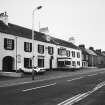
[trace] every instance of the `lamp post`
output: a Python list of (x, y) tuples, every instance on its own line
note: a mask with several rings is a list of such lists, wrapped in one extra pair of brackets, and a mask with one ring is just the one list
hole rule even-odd
[(35, 36), (34, 31), (34, 15), (35, 11), (41, 9), (42, 7), (43, 6), (39, 6), (35, 8), (32, 13), (32, 71), (34, 71), (34, 34)]

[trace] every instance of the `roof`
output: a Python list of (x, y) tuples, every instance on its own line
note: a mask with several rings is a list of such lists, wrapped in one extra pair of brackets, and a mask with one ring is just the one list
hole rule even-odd
[(89, 55), (93, 55), (97, 56), (97, 55), (94, 51), (87, 49), (86, 50)]
[(82, 54), (87, 54), (88, 56), (88, 53), (85, 48), (79, 48), (82, 50)]
[[(0, 22), (0, 32), (13, 35), (16, 36), (27, 38), (32, 39), (32, 30), (21, 26), (16, 25), (9, 23), (7, 24), (9, 25), (4, 24), (1, 20)], [(78, 47), (72, 43), (59, 39), (55, 38), (50, 36), (50, 41), (47, 40), (47, 35), (43, 34), (45, 33), (39, 33), (41, 32), (34, 31), (35, 36), (34, 39), (40, 41), (48, 43), (53, 43), (51, 44), (59, 45), (71, 48), (76, 49), (80, 50), (79, 49), (79, 47)]]
[(52, 37), (52, 38), (56, 43), (56, 44), (67, 47), (76, 49), (80, 50), (79, 47), (78, 47), (72, 43), (61, 39), (59, 39)]

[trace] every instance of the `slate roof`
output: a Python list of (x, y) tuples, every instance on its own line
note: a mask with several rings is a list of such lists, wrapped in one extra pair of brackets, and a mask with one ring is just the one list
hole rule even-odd
[[(7, 24), (9, 25), (4, 24), (1, 20), (0, 23), (0, 32), (13, 35), (16, 36), (27, 38), (31, 39), (32, 37), (32, 30), (21, 26), (16, 25), (9, 23)], [(48, 36), (44, 34), (39, 32), (34, 31), (35, 35), (35, 38), (33, 39), (40, 41), (50, 43), (57, 45), (59, 45), (71, 48), (75, 49), (79, 49), (79, 47), (78, 47), (72, 43), (59, 39), (49, 36), (51, 37), (49, 42), (48, 40), (47, 42), (46, 37)]]
[(92, 55), (97, 56), (97, 55), (94, 51), (87, 49), (86, 50), (89, 55)]

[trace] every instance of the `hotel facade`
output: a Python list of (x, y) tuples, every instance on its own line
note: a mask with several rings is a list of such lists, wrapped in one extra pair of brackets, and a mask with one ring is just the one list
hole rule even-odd
[[(31, 52), (34, 52), (34, 65), (40, 67), (51, 70), (52, 69), (56, 69), (60, 67), (65, 64), (70, 63), (68, 64), (72, 66), (70, 67), (81, 68), (82, 66), (82, 58), (81, 51), (77, 46), (70, 42), (55, 38), (45, 34), (38, 32), (34, 31), (35, 36), (34, 37), (34, 48), (33, 50), (32, 34), (32, 30), (16, 25), (9, 23), (8, 22), (8, 17), (6, 13), (2, 13), (4, 14), (0, 14), (0, 71), (8, 71), (6, 72), (16, 71), (20, 69), (20, 68), (25, 72), (32, 72), (32, 63), (33, 53)], [(65, 60), (66, 61), (62, 63), (61, 60)], [(69, 60), (70, 60), (70, 62), (66, 62)]]

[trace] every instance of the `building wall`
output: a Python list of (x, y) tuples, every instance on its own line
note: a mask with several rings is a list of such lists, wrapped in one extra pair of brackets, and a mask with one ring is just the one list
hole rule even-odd
[[(4, 47), (4, 38), (8, 38), (16, 40), (14, 39), (16, 38), (12, 35), (11, 35), (7, 34), (9, 35), (2, 33), (0, 33), (0, 72), (2, 70), (3, 64), (3, 58), (7, 56), (10, 56), (14, 58), (13, 70), (14, 68), (15, 70), (16, 60), (15, 62), (16, 55), (15, 51), (16, 53), (16, 47), (14, 47), (14, 50), (5, 50)], [(15, 45), (15, 44), (14, 43), (14, 45)]]
[(89, 55), (88, 66), (95, 67), (96, 66), (96, 62), (97, 56), (93, 55)]
[(87, 53), (82, 52), (82, 68), (87, 68), (88, 67), (88, 63), (89, 55), (85, 54)]
[[(53, 68), (56, 68), (56, 53), (55, 49), (56, 51), (56, 46), (52, 44), (38, 41), (35, 40), (34, 43), (34, 65), (37, 66), (38, 64), (38, 57), (44, 57), (44, 65), (45, 69), (49, 69), (49, 64), (50, 62), (49, 63), (51, 56), (53, 56), (52, 65)], [(18, 49), (17, 52), (18, 50), (17, 55), (21, 55), (21, 62), (22, 63), (18, 64), (18, 68), (20, 66), (23, 70), (27, 71), (27, 72), (32, 70), (33, 69), (28, 69), (24, 68), (24, 58), (32, 58), (33, 55), (32, 52), (25, 52), (24, 49), (24, 42), (32, 42), (32, 40), (30, 39), (22, 38), (18, 38), (18, 42), (16, 43), (19, 43), (17, 49)], [(44, 53), (42, 54), (38, 53), (38, 44), (43, 45), (44, 45)], [(49, 55), (48, 52), (48, 46), (55, 48), (54, 49), (54, 54), (53, 55)]]
[[(65, 55), (67, 54), (62, 55), (58, 55), (57, 53), (57, 58), (67, 58), (65, 57), (70, 58), (71, 58), (71, 62), (74, 61), (76, 62), (75, 68), (76, 67), (77, 68), (81, 68), (82, 66), (82, 54), (81, 50), (73, 49), (74, 48), (69, 48), (62, 46), (57, 46), (57, 50), (59, 48), (67, 49), (66, 50), (70, 51), (70, 56)], [(81, 53), (80, 54), (80, 58), (77, 58), (77, 52)], [(75, 53), (75, 57), (72, 56), (72, 51), (76, 52)], [(77, 64), (77, 60), (78, 61), (80, 62), (80, 65)]]
[(98, 55), (97, 58), (97, 67), (101, 67), (99, 68), (104, 67), (105, 67), (105, 57), (100, 55)]
[[(31, 58), (31, 60), (33, 55), (32, 52), (25, 52), (24, 49), (24, 42), (28, 42), (32, 43), (32, 40), (30, 39), (25, 38), (7, 34), (3, 33), (0, 33), (0, 43), (1, 41), (0, 46), (0, 69), (2, 72), (3, 66), (2, 67), (3, 59), (3, 58), (7, 56), (9, 56), (13, 57), (14, 61), (13, 68), (13, 70), (16, 70), (20, 68), (27, 72), (31, 72), (32, 69), (28, 69), (24, 67), (24, 58)], [(76, 63), (76, 67), (78, 68), (82, 66), (82, 57), (81, 50), (74, 49), (58, 45), (50, 44), (52, 43), (47, 43), (39, 41), (36, 41), (35, 39), (34, 44), (34, 65), (37, 66), (38, 64), (38, 57), (44, 57), (44, 67), (45, 69), (49, 69), (50, 67), (50, 60), (52, 56), (52, 66), (53, 70), (55, 68), (57, 68), (57, 58), (62, 57), (68, 57), (65, 55), (61, 55), (63, 56), (58, 55), (58, 48), (62, 47), (65, 48), (65, 49), (70, 51), (70, 56), (72, 60), (73, 61), (78, 62), (76, 61), (80, 61), (80, 65), (79, 67)], [(13, 39), (14, 41), (14, 49), (12, 50), (5, 50), (4, 47), (4, 38), (6, 38)], [(42, 54), (38, 53), (38, 44), (43, 45), (44, 45), (44, 54)], [(48, 46), (52, 47), (54, 48), (54, 52), (53, 55), (48, 54)], [(72, 57), (71, 51), (72, 53), (72, 51), (76, 52), (75, 57)], [(77, 52), (81, 53), (80, 54), (80, 58), (77, 58)]]

